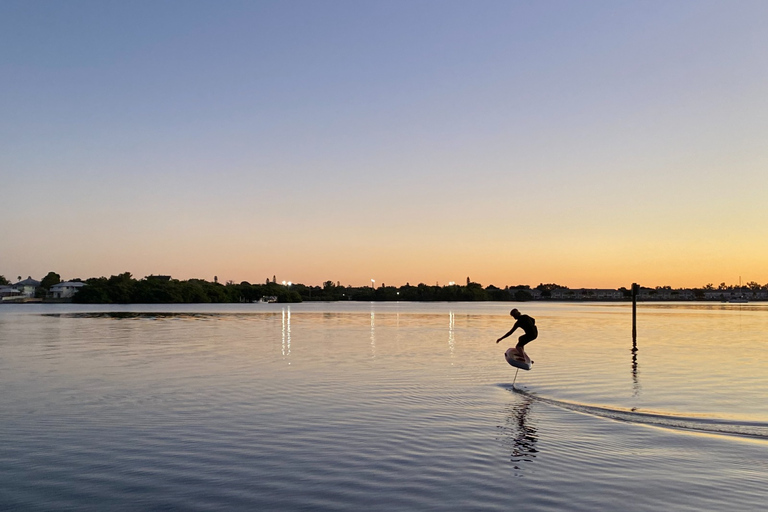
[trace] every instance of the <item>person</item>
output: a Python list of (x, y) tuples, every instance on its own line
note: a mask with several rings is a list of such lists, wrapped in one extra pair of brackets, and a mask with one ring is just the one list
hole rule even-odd
[(498, 343), (512, 334), (515, 330), (519, 328), (523, 330), (524, 334), (519, 337), (518, 342), (515, 348), (518, 354), (525, 360), (527, 356), (524, 351), (524, 346), (538, 337), (538, 330), (535, 324), (535, 319), (527, 315), (521, 314), (516, 308), (511, 310), (510, 314), (516, 321), (511, 330), (501, 337), (497, 339), (496, 343)]

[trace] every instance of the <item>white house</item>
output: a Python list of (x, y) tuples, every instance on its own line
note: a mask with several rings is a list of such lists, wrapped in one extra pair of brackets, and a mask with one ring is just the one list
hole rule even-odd
[(13, 285), (21, 294), (23, 296), (29, 298), (35, 297), (36, 288), (40, 286), (40, 281), (35, 280), (30, 277), (26, 279), (21, 281)]
[(69, 281), (60, 283), (54, 285), (50, 287), (49, 292), (52, 298), (57, 299), (62, 299), (71, 298), (81, 288), (86, 285), (85, 283), (74, 281), (76, 282)]

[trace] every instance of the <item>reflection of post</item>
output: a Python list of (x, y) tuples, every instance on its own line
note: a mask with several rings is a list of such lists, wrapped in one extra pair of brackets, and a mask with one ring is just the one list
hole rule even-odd
[(290, 314), (290, 306), (282, 309), (282, 355), (286, 357), (290, 356), (291, 348), (291, 337)]
[(454, 316), (454, 312), (450, 311), (449, 314), (449, 336), (448, 340), (450, 355), (452, 358), (454, 355), (454, 346), (455, 348), (454, 339), (454, 323), (455, 321)]
[(637, 345), (636, 312), (636, 306), (637, 296), (639, 289), (639, 285), (633, 282), (632, 287), (632, 365), (632, 373), (634, 396), (638, 396), (640, 387), (638, 377), (637, 354), (638, 350)]
[(634, 395), (636, 397), (638, 396), (640, 389), (639, 381), (638, 376), (638, 367), (637, 354), (638, 350), (637, 348), (636, 341), (633, 340), (632, 357), (632, 375)]

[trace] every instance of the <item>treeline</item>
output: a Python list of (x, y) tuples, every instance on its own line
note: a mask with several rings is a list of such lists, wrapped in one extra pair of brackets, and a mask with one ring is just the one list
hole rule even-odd
[[(228, 303), (265, 301), (286, 303), (308, 301), (514, 301), (541, 300), (628, 300), (632, 293), (625, 287), (610, 291), (585, 289), (573, 290), (557, 284), (540, 284), (534, 288), (527, 285), (506, 286), (502, 289), (493, 285), (485, 287), (467, 278), (466, 285), (450, 284), (444, 286), (421, 283), (415, 286), (408, 284), (398, 287), (381, 285), (377, 288), (342, 286), (339, 282), (327, 281), (320, 286), (276, 282), (274, 277), (260, 285), (244, 281), (238, 284), (231, 281), (224, 284), (199, 279), (179, 280), (166, 276), (149, 276), (136, 280), (128, 271), (108, 278), (72, 279), (86, 284), (72, 298), (73, 303)], [(723, 283), (716, 287), (709, 283), (701, 288), (675, 290), (667, 286), (652, 288), (641, 287), (640, 296), (650, 300), (714, 300), (725, 297), (715, 292), (745, 295), (751, 291), (750, 299), (768, 300), (768, 286), (749, 281), (743, 286), (729, 286)], [(50, 271), (42, 280), (36, 292), (40, 299), (50, 298), (50, 288), (61, 281), (59, 274)], [(0, 284), (11, 284), (0, 275)]]
[(184, 281), (156, 276), (148, 276), (140, 280), (135, 279), (127, 272), (116, 276), (93, 278), (83, 281), (87, 284), (72, 297), (74, 303), (215, 303), (254, 302), (266, 297), (279, 302), (302, 302), (301, 296), (289, 287), (274, 283), (255, 285), (245, 282), (239, 284), (229, 283), (225, 285), (200, 279), (192, 279)]
[(533, 299), (529, 287), (523, 285), (502, 289), (492, 285), (485, 287), (478, 283), (470, 282), (466, 285), (460, 285), (454, 284), (446, 286), (419, 284), (415, 286), (408, 284), (400, 287), (382, 286), (374, 289), (370, 287), (348, 288), (343, 288), (349, 296), (350, 300), (371, 301), (395, 301), (399, 300), (408, 301), (503, 301), (516, 300), (521, 301)]
[(88, 279), (82, 282), (87, 284), (71, 299), (77, 303), (225, 303), (271, 301), (285, 303), (308, 301), (398, 301), (481, 301), (528, 300), (532, 298), (529, 287), (523, 285), (502, 289), (492, 285), (484, 287), (478, 283), (470, 282), (465, 285), (434, 286), (421, 283), (415, 287), (409, 284), (400, 287), (382, 286), (377, 288), (344, 286), (327, 280), (322, 286), (298, 284), (283, 284), (268, 280), (263, 284), (252, 284), (246, 281), (239, 283), (229, 282), (225, 284), (198, 279), (182, 281), (163, 276), (150, 276), (137, 280), (129, 272), (113, 276)]

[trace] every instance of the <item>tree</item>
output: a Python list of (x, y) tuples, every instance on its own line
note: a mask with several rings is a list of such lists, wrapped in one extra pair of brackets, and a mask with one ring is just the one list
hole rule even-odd
[(108, 290), (111, 302), (116, 303), (130, 303), (134, 301), (132, 296), (136, 281), (132, 277), (131, 272), (125, 272), (116, 276), (113, 275), (107, 280)]
[(108, 289), (107, 279), (103, 277), (99, 278), (91, 278), (86, 280), (86, 284), (73, 298), (73, 302), (78, 303), (110, 303), (112, 302), (109, 296)]
[(47, 295), (51, 287), (52, 286), (61, 282), (60, 275), (54, 272), (49, 272), (42, 280), (40, 285), (36, 292), (36, 296), (43, 298)]
[(527, 301), (532, 299), (533, 298), (531, 293), (524, 289), (517, 289), (514, 294), (514, 300), (519, 301)]
[(10, 285), (10, 282), (2, 275), (0, 275), (0, 285)]
[(54, 272), (49, 272), (41, 281), (40, 287), (45, 289), (47, 292), (51, 286), (61, 283), (61, 278), (59, 274)]
[(542, 291), (551, 291), (557, 289), (567, 289), (567, 287), (565, 286), (559, 285), (555, 283), (549, 283), (547, 284), (541, 283), (535, 288)]

